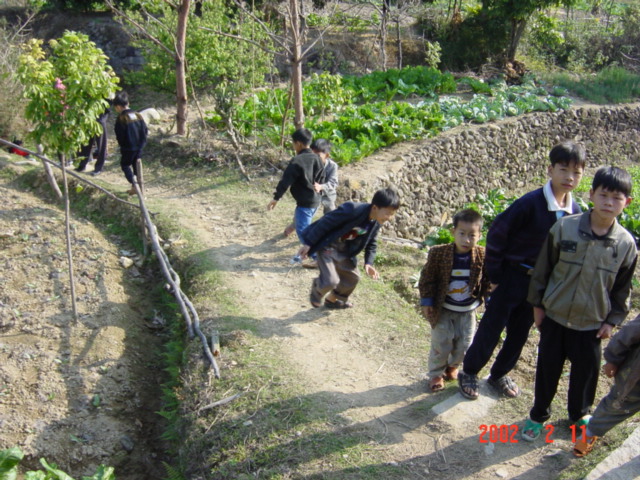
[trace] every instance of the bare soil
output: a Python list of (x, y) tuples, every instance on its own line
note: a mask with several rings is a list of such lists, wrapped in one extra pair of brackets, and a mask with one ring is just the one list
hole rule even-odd
[[(162, 444), (159, 440), (161, 421), (154, 412), (160, 409), (160, 365), (162, 318), (154, 318), (146, 286), (148, 282), (147, 273), (131, 248), (115, 235), (108, 236), (83, 218), (72, 219), (72, 243), (79, 319), (74, 321), (71, 305), (64, 228), (64, 212), (35, 195), (11, 184), (3, 174), (0, 186), (3, 203), (0, 219), (0, 397), (0, 449), (19, 445), (26, 454), (24, 467), (39, 468), (38, 460), (43, 457), (74, 476), (94, 474), (99, 464), (115, 466), (121, 479), (160, 478)], [(120, 265), (120, 257), (130, 258), (139, 264), (126, 269)]]

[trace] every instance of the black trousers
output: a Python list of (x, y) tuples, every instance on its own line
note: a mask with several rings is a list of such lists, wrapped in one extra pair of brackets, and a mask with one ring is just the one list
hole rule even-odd
[(121, 151), (121, 168), (127, 180), (130, 184), (134, 184), (134, 175), (138, 177), (136, 161), (139, 158), (141, 158), (142, 151)]
[(80, 163), (78, 167), (80, 170), (84, 170), (91, 159), (94, 148), (97, 149), (96, 163), (95, 166), (94, 171), (98, 172), (102, 170), (107, 156), (107, 121), (110, 115), (106, 114), (101, 116), (97, 121), (101, 124), (102, 134), (92, 138), (89, 143), (80, 150), (80, 156), (84, 158)]
[(568, 404), (568, 411), (570, 420), (575, 422), (583, 416), (588, 414), (594, 402), (598, 380), (601, 357), (601, 339), (596, 337), (598, 330), (579, 331), (571, 329), (561, 325), (550, 318), (546, 317), (540, 327), (540, 339), (536, 372), (534, 405), (530, 412), (530, 418), (537, 422), (545, 422), (550, 418), (552, 401), (556, 393), (559, 381), (563, 371), (564, 362), (567, 358), (571, 363), (569, 379)]
[(533, 323), (533, 308), (526, 300), (530, 281), (530, 277), (522, 270), (511, 266), (506, 269), (503, 280), (492, 294), (471, 344), (464, 357), (463, 367), (464, 373), (477, 375), (490, 359), (500, 339), (502, 331), (506, 329), (506, 337), (493, 365), (490, 372), (492, 378), (497, 379), (507, 374), (514, 368), (527, 341), (530, 329)]

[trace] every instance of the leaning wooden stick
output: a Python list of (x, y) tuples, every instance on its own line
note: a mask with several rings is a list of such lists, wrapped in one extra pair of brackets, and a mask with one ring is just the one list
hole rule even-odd
[(197, 312), (192, 303), (181, 289), (179, 276), (171, 267), (165, 252), (160, 245), (154, 224), (151, 221), (150, 216), (145, 204), (144, 199), (136, 178), (134, 177), (134, 186), (139, 198), (141, 210), (144, 216), (151, 242), (152, 248), (158, 258), (161, 268), (166, 279), (172, 288), (172, 292), (178, 303), (187, 324), (190, 337), (194, 336), (194, 330), (202, 342), (205, 354), (211, 363), (216, 378), (220, 378), (220, 370), (208, 344), (207, 338), (202, 332), (199, 325), (199, 320)]
[[(72, 176), (80, 181), (89, 185), (104, 193), (111, 198), (119, 202), (138, 208), (138, 205), (120, 198), (111, 192), (72, 171), (67, 171), (67, 174)], [(60, 164), (51, 160), (42, 154), (34, 152), (21, 145), (17, 145), (4, 139), (0, 138), (0, 144), (18, 148), (42, 160), (45, 166), (45, 171), (47, 170), (47, 166), (53, 166), (61, 169)], [(58, 186), (56, 194), (59, 194), (59, 198), (63, 198)], [(55, 190), (57, 186), (55, 187), (52, 186)]]

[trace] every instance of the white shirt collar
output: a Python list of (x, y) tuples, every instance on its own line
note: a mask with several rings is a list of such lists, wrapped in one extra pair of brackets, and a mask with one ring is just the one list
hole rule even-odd
[(572, 197), (571, 192), (567, 192), (565, 200), (565, 206), (561, 207), (558, 203), (553, 193), (550, 179), (543, 187), (543, 191), (547, 204), (549, 211), (563, 211), (569, 214), (573, 214), (572, 203)]

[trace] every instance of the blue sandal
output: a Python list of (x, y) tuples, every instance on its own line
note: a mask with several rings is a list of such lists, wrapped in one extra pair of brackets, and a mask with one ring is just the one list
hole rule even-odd
[(529, 441), (533, 441), (537, 439), (540, 435), (544, 425), (543, 423), (536, 422), (528, 418), (522, 431), (521, 436), (524, 440)]

